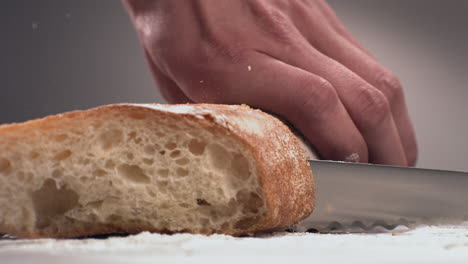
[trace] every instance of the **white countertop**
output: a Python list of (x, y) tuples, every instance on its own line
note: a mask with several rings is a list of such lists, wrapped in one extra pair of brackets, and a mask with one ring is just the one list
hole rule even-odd
[(373, 234), (324, 234), (302, 233), (279, 233), (257, 237), (238, 238), (221, 235), (206, 236), (185, 234), (166, 235), (143, 233), (126, 237), (112, 237), (105, 239), (74, 239), (58, 240), (52, 239), (18, 240), (0, 239), (0, 263), (68, 263), (179, 263), (183, 261), (190, 263), (236, 263), (243, 262), (258, 263), (262, 262), (277, 263), (299, 262), (330, 263), (468, 263), (468, 221), (457, 226), (423, 226), (410, 230), (400, 227), (392, 232)]

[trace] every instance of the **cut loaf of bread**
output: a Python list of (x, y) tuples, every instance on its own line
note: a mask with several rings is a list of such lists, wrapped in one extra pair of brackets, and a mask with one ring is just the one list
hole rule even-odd
[(71, 112), (18, 124), (0, 125), (0, 232), (20, 237), (76, 237), (112, 233), (134, 233), (144, 231), (173, 233), (186, 232), (206, 234), (218, 233), (241, 235), (274, 230), (290, 226), (309, 215), (314, 208), (315, 196), (313, 177), (297, 139), (281, 121), (263, 112), (244, 106), (210, 105), (206, 104), (192, 105), (121, 104), (104, 106), (90, 110)]

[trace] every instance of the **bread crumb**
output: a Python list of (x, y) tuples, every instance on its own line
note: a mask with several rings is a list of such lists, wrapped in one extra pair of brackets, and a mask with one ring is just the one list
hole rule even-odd
[(202, 84), (204, 83), (204, 80), (201, 80), (199, 81), (201, 85)]
[(346, 157), (345, 160), (347, 162), (352, 162), (356, 163), (360, 161), (360, 158), (358, 153), (352, 153), (352, 154)]
[(330, 204), (328, 202), (325, 206), (325, 211), (328, 213), (332, 213), (334, 211), (334, 207)]
[(448, 250), (453, 248), (457, 247), (457, 244), (455, 243), (451, 243), (444, 245), (444, 248)]
[(247, 67), (248, 71), (251, 71), (252, 69), (251, 65), (248, 65)]

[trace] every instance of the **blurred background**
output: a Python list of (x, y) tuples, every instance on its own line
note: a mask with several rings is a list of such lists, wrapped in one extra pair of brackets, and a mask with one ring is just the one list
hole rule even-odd
[[(0, 11), (0, 123), (18, 122), (66, 111), (88, 108), (104, 104), (123, 102), (164, 102), (156, 89), (144, 59), (134, 30), (120, 1), (70, 0), (2, 0)], [(384, 0), (328, 0), (330, 4), (354, 36), (385, 66), (396, 74), (404, 85), (409, 110), (416, 129), (420, 151), (417, 167), (468, 171), (468, 0), (412, 0), (406, 1)]]

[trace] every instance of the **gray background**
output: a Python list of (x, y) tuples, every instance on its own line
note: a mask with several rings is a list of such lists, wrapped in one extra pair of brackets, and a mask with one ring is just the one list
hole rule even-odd
[[(65, 111), (89, 108), (97, 105), (120, 102), (163, 102), (155, 87), (147, 68), (134, 31), (120, 1), (70, 0), (3, 0), (0, 5), (0, 123), (17, 122)], [(441, 1), (419, 0), (402, 1), (344, 0), (328, 1), (352, 33), (380, 62), (399, 76), (404, 86), (411, 116), (414, 122), (420, 147), (419, 167), (468, 171), (468, 19), (468, 0)]]

